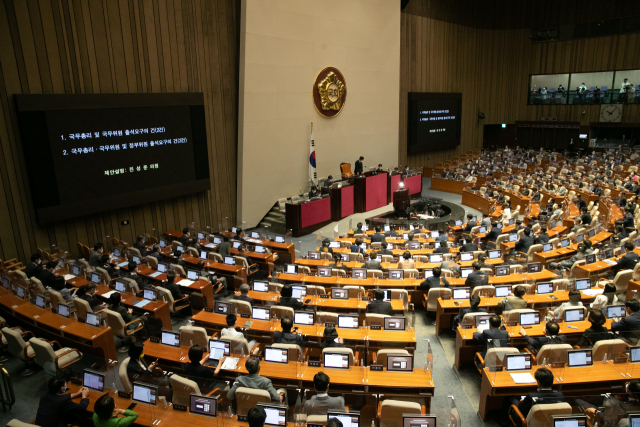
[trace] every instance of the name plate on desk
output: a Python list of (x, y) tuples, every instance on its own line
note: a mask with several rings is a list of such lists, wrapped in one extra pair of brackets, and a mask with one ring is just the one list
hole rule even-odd
[(364, 301), (370, 301), (370, 297), (362, 297), (361, 300)]
[(446, 295), (439, 297), (443, 300), (447, 300), (451, 299), (451, 297)]
[(382, 328), (382, 326), (380, 325), (373, 325), (369, 328), (372, 330), (381, 330)]
[(118, 396), (122, 398), (129, 399), (131, 399), (131, 394), (130, 392), (122, 391), (118, 391)]
[(72, 384), (81, 385), (82, 385), (82, 379), (74, 377), (70, 377), (72, 378), (70, 379)]
[(153, 343), (160, 343), (160, 339), (157, 337), (150, 337), (150, 341)]
[(333, 323), (325, 323), (325, 328), (330, 327), (335, 327), (335, 324)]
[(241, 316), (241, 318), (250, 318), (250, 315), (242, 313)]
[(187, 411), (187, 406), (185, 405), (180, 405), (174, 404), (172, 405), (174, 410), (185, 412)]
[(238, 421), (242, 421), (246, 422), (247, 420), (247, 416), (244, 416), (238, 415), (237, 418)]
[(213, 308), (205, 307), (204, 310), (206, 312), (213, 313)]
[(370, 370), (373, 371), (383, 371), (383, 366), (381, 365), (370, 365)]
[(320, 298), (324, 299), (328, 299), (329, 297), (329, 295), (327, 294), (322, 294), (321, 293)]
[(503, 367), (501, 366), (491, 366), (487, 369), (489, 369), (489, 372), (498, 372), (503, 370)]
[(473, 325), (469, 324), (462, 324), (458, 326), (462, 329), (472, 329), (473, 327)]
[(86, 323), (86, 319), (81, 317), (77, 317), (77, 321), (80, 323)]
[(308, 364), (308, 366), (313, 367), (321, 367), (321, 362), (319, 361), (309, 361)]

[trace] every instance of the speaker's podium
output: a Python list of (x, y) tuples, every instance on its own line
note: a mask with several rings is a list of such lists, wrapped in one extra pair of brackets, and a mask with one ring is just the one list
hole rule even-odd
[(407, 210), (410, 206), (410, 199), (409, 190), (405, 188), (405, 189), (396, 190), (393, 194), (393, 206), (395, 211), (403, 210)]

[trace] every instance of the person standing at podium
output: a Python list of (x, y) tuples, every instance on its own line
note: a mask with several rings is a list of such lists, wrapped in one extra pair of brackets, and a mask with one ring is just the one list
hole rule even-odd
[(363, 156), (360, 156), (358, 160), (355, 162), (355, 166), (354, 173), (356, 175), (362, 174), (363, 172), (363, 165), (362, 160), (363, 162), (364, 158)]

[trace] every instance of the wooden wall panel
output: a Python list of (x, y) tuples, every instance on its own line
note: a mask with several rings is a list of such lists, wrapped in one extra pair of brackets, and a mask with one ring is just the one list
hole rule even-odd
[[(545, 105), (527, 106), (526, 101), (529, 74), (603, 71), (607, 70), (640, 68), (640, 35), (633, 34), (547, 43), (530, 43), (529, 29), (490, 30), (451, 23), (404, 12), (401, 19), (401, 60), (399, 154), (399, 164), (419, 168), (454, 158), (465, 152), (483, 147), (483, 125), (540, 120), (540, 117), (556, 117), (560, 121), (579, 121), (583, 127), (598, 121), (600, 107), (596, 105), (583, 106)], [(459, 92), (463, 93), (461, 144), (456, 148), (410, 156), (406, 154), (407, 110), (407, 92)], [(625, 105), (622, 121), (636, 123), (640, 121), (640, 105)], [(477, 110), (485, 113), (485, 119), (478, 123)], [(552, 141), (543, 140), (544, 144), (551, 145)], [(433, 1), (424, 3), (433, 5)]]
[[(236, 191), (235, 176), (237, 145), (238, 1), (228, 0), (0, 0), (0, 259), (20, 258), (24, 263), (38, 247), (46, 249), (53, 245), (76, 254), (76, 240), (90, 245), (111, 235), (130, 242), (140, 233), (147, 232), (157, 235), (167, 229), (179, 229), (193, 224), (196, 230), (210, 228), (215, 232), (225, 217), (234, 222), (236, 211)], [(14, 94), (63, 93), (143, 93), (148, 92), (204, 92), (211, 186), (210, 191), (43, 225), (37, 224), (30, 196), (13, 99)], [(122, 220), (129, 220), (128, 226), (121, 225)]]

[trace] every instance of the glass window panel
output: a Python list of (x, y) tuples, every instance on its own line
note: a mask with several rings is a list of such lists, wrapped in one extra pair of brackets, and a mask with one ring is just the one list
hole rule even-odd
[(570, 88), (568, 100), (569, 104), (587, 104), (610, 103), (614, 76), (614, 71), (609, 71), (605, 72), (579, 73), (571, 73), (569, 87)]
[[(612, 94), (612, 103), (636, 103), (635, 96), (640, 96), (639, 90), (640, 88), (640, 70), (623, 70), (621, 71), (616, 71)], [(629, 88), (625, 91), (623, 89), (623, 85)], [(623, 80), (627, 79), (626, 82)]]
[(529, 104), (566, 104), (567, 97), (566, 92), (569, 86), (569, 74), (548, 74), (544, 75), (532, 75), (530, 79), (529, 96)]

